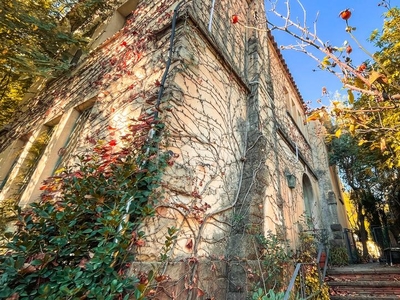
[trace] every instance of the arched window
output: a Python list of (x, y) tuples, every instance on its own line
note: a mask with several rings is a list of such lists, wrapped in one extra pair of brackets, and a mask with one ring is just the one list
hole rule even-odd
[(312, 212), (314, 204), (314, 196), (312, 187), (311, 182), (309, 178), (306, 174), (303, 174), (302, 182), (303, 190), (303, 196), (305, 208), (305, 212), (308, 219), (312, 219), (313, 218), (313, 214)]

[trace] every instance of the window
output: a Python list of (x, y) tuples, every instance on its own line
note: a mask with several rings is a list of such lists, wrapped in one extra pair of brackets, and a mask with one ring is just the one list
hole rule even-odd
[(283, 87), (283, 91), (284, 99), (285, 103), (286, 111), (290, 112), (291, 106), (290, 107), (290, 102), (289, 93), (286, 87)]
[(26, 157), (21, 168), (18, 173), (15, 184), (16, 184), (16, 195), (19, 200), (28, 185), (35, 170), (40, 160), (44, 153), (56, 126), (43, 126), (42, 130), (29, 149)]
[(91, 45), (92, 50), (97, 47), (124, 27), (126, 19), (126, 17), (130, 15), (136, 8), (139, 0), (129, 0), (125, 2), (118, 8), (110, 19), (108, 23), (99, 26), (94, 33), (92, 37), (93, 42)]
[[(86, 34), (91, 35), (91, 43), (88, 47), (92, 49), (95, 49), (108, 39), (115, 35), (118, 31), (122, 29), (126, 23), (127, 18), (136, 8), (140, 0), (128, 0), (118, 7), (112, 16), (107, 20), (99, 22), (84, 33)], [(70, 63), (73, 67), (74, 66), (78, 65), (81, 57), (87, 56), (79, 49), (73, 48), (73, 51), (71, 48), (71, 53), (75, 52), (74, 56)], [(94, 18), (93, 23), (98, 22), (98, 18)]]
[(300, 131), (304, 131), (304, 127), (302, 114), (301, 114), (299, 110), (297, 112), (297, 121), (298, 127), (302, 130)]
[[(58, 125), (52, 127), (54, 132), (49, 143), (44, 147), (41, 159), (37, 161), (36, 165), (32, 165), (32, 171), (31, 179), (27, 182), (20, 199), (20, 206), (25, 207), (30, 203), (39, 199), (42, 192), (40, 189), (43, 181), (49, 177), (54, 175), (55, 170), (59, 169), (70, 161), (77, 146), (78, 146), (82, 133), (82, 132), (87, 124), (95, 99), (96, 98), (92, 98), (73, 109), (70, 110), (58, 118), (58, 120), (52, 122), (52, 124), (57, 123)], [(48, 123), (45, 127), (50, 127)]]
[(2, 153), (0, 155), (0, 192), (2, 191), (16, 165), (25, 146), (28, 140), (28, 137), (22, 137), (11, 145), (11, 146)]
[(75, 122), (69, 135), (63, 147), (59, 149), (57, 153), (59, 157), (53, 169), (53, 173), (58, 169), (65, 167), (66, 165), (71, 159), (74, 151), (77, 147), (79, 143), (81, 135), (89, 118), (90, 114), (92, 110), (92, 105), (82, 111), (79, 115)]
[(291, 99), (290, 102), (291, 103), (289, 112), (293, 119), (295, 119), (295, 115), (294, 113), (296, 109), (295, 102), (294, 103), (293, 99)]
[(29, 184), (34, 181), (33, 176), (42, 157), (56, 128), (55, 124), (51, 125), (42, 125), (37, 131), (32, 134), (30, 134), (16, 142), (16, 146), (9, 149), (5, 154), (6, 155), (8, 154), (12, 158), (7, 168), (3, 168), (5, 164), (2, 164), (1, 170), (5, 170), (0, 173), (2, 177), (0, 200), (9, 199), (13, 199), (18, 202), (26, 190)]
[(306, 174), (303, 174), (302, 182), (303, 188), (303, 195), (304, 203), (305, 213), (308, 219), (312, 219), (314, 217), (313, 212), (314, 204), (315, 206), (314, 195), (313, 190), (311, 182), (309, 178)]

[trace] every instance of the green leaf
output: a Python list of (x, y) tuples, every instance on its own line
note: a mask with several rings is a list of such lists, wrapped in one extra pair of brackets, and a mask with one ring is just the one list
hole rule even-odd
[(30, 263), (32, 266), (39, 266), (43, 264), (43, 260), (38, 259), (36, 259), (34, 260)]
[(0, 297), (4, 299), (5, 299), (11, 296), (12, 295), (12, 291), (9, 287), (5, 286), (3, 286), (0, 290)]
[(60, 287), (60, 291), (68, 295), (71, 295), (71, 291), (68, 287), (68, 285), (64, 285)]

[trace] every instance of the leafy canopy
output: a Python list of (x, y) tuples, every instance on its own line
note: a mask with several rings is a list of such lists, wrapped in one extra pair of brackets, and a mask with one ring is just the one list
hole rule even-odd
[(24, 94), (32, 83), (39, 78), (53, 78), (65, 73), (70, 67), (70, 62), (75, 50), (83, 47), (88, 41), (83, 32), (78, 30), (96, 10), (105, 6), (107, 1), (101, 0), (87, 0), (83, 1), (69, 0), (11, 0), (0, 2), (0, 60), (0, 128), (9, 122), (11, 117), (21, 103)]

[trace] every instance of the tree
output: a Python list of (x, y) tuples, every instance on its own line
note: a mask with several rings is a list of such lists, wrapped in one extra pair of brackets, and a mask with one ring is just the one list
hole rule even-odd
[(90, 34), (90, 30), (83, 30), (79, 31), (96, 11), (102, 8), (101, 18), (106, 15), (106, 0), (83, 0), (79, 1), (73, 0), (43, 0), (35, 1), (13, 0), (11, 1), (1, 1), (0, 6), (0, 37), (2, 41), (0, 48), (0, 129), (10, 121), (11, 117), (21, 104), (24, 94), (32, 83), (39, 78), (49, 79), (59, 76), (71, 68), (70, 62), (75, 50), (79, 48), (83, 48), (88, 41), (86, 34)]
[(356, 141), (349, 135), (343, 135), (337, 139), (333, 139), (329, 145), (330, 155), (330, 163), (338, 166), (342, 177), (351, 190), (350, 195), (350, 199), (356, 211), (356, 224), (357, 234), (359, 237), (363, 247), (363, 257), (368, 258), (368, 250), (367, 245), (368, 235), (365, 222), (368, 215), (367, 211), (371, 213), (373, 209), (371, 210), (377, 200), (374, 193), (374, 188), (376, 185), (376, 178), (372, 176), (373, 174), (373, 170), (370, 163), (369, 151), (363, 154), (363, 149), (357, 145)]
[[(399, 75), (398, 53), (399, 48), (396, 44), (400, 37), (396, 30), (400, 23), (400, 14), (398, 8), (391, 8), (388, 1), (384, 1), (378, 4), (387, 8), (383, 25), (382, 34), (376, 31), (372, 34), (371, 39), (379, 49), (378, 53), (370, 54), (355, 37), (356, 28), (351, 23), (351, 11), (343, 10), (340, 15), (346, 25), (343, 40), (350, 39), (364, 50), (365, 57), (364, 61), (354, 62), (351, 57), (352, 47), (346, 42), (338, 46), (324, 41), (316, 33), (316, 26), (312, 32), (307, 24), (292, 20), (290, 12), (290, 2), (286, 0), (286, 14), (280, 13), (276, 10), (276, 3), (271, 1), (271, 12), (282, 20), (282, 24), (277, 24), (267, 21), (271, 31), (277, 30), (287, 33), (296, 39), (292, 44), (283, 48), (302, 52), (315, 60), (319, 68), (333, 74), (343, 83), (343, 87), (347, 90), (347, 102), (340, 99), (332, 99), (330, 108), (317, 108), (310, 113), (309, 120), (326, 119), (327, 115), (333, 118), (337, 126), (336, 137), (345, 132), (352, 134), (357, 133), (358, 139), (361, 143), (367, 143), (372, 149), (380, 148), (387, 158), (385, 162), (389, 167), (400, 166), (399, 156), (400, 152), (400, 130), (399, 123), (400, 111), (397, 104), (400, 99), (400, 87), (397, 82)], [(306, 11), (302, 5), (304, 16), (306, 16)]]

